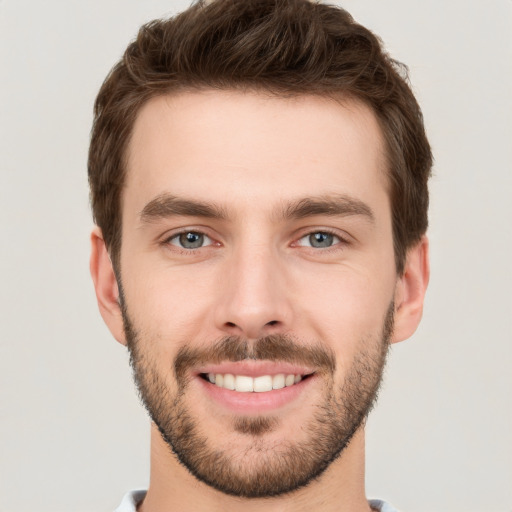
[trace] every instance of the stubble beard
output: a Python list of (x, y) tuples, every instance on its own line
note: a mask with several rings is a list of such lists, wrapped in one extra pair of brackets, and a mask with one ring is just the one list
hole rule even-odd
[[(134, 378), (141, 400), (164, 440), (182, 465), (199, 480), (226, 494), (246, 498), (260, 498), (277, 496), (295, 491), (314, 481), (340, 456), (375, 404), (382, 377), (393, 329), (394, 303), (388, 308), (380, 335), (373, 339), (361, 340), (362, 349), (356, 356), (341, 385), (336, 386), (333, 376), (336, 362), (332, 353), (318, 345), (309, 350), (288, 337), (274, 336), (263, 338), (252, 344), (234, 337), (222, 339), (208, 350), (192, 352), (186, 347), (179, 351), (174, 364), (178, 391), (173, 393), (157, 370), (156, 364), (144, 350), (148, 340), (143, 341), (128, 315), (123, 301), (124, 326)], [(188, 371), (197, 361), (217, 362), (221, 360), (266, 359), (310, 364), (313, 360), (324, 369), (319, 373), (325, 382), (322, 402), (315, 405), (313, 416), (301, 425), (305, 439), (299, 442), (283, 441), (278, 444), (266, 442), (265, 434), (270, 433), (280, 424), (273, 416), (238, 417), (233, 420), (232, 429), (247, 439), (244, 450), (234, 454), (213, 445), (201, 425), (192, 415), (187, 401)]]

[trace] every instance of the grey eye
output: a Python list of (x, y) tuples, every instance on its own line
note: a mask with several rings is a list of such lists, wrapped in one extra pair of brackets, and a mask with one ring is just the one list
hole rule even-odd
[(321, 233), (314, 233), (309, 236), (309, 240), (312, 247), (323, 248), (332, 246), (334, 236), (328, 233), (324, 233), (320, 232)]
[(201, 233), (192, 231), (179, 234), (173, 237), (170, 241), (171, 244), (182, 248), (189, 249), (196, 249), (212, 243), (211, 239), (207, 236)]
[(302, 237), (300, 241), (300, 245), (305, 246), (316, 248), (328, 248), (340, 242), (340, 239), (336, 236), (330, 233), (326, 232), (314, 232)]

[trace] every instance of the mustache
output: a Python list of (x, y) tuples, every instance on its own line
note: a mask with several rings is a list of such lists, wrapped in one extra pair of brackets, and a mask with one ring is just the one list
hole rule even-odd
[(207, 364), (218, 364), (224, 362), (237, 362), (247, 360), (261, 360), (277, 362), (287, 362), (312, 367), (320, 371), (334, 373), (336, 366), (336, 359), (332, 350), (320, 345), (305, 345), (297, 343), (293, 338), (285, 335), (270, 335), (251, 342), (244, 338), (233, 336), (223, 338), (207, 348), (195, 348), (184, 346), (178, 351), (174, 364), (174, 368), (177, 380), (183, 382), (190, 369)]

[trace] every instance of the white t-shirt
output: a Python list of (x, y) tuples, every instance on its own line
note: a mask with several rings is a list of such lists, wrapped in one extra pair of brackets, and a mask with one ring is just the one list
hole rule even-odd
[[(114, 512), (136, 512), (136, 509), (139, 503), (142, 501), (146, 494), (146, 490), (139, 490), (135, 491), (131, 491), (124, 496), (122, 501), (118, 508), (116, 508)], [(394, 507), (387, 503), (381, 500), (372, 499), (368, 501), (372, 508), (381, 512), (398, 512)]]

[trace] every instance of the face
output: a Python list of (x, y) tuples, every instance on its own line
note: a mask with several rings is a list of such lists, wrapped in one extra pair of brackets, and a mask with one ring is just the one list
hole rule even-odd
[(125, 335), (141, 395), (164, 440), (194, 476), (225, 493), (249, 497), (277, 495), (297, 489), (321, 474), (341, 453), (368, 413), (377, 391), (392, 330), (396, 282), (390, 210), (382, 136), (374, 115), (361, 104), (310, 97), (283, 99), (248, 93), (206, 91), (153, 99), (139, 112), (127, 157), (127, 179), (123, 194), (123, 225), (120, 274)]

